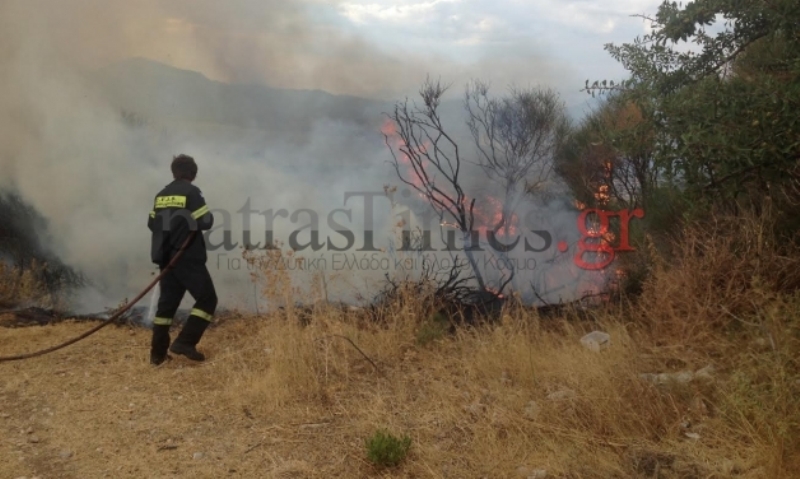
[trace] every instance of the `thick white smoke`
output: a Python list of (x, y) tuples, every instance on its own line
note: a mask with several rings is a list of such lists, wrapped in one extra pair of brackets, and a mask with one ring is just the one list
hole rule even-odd
[[(201, 167), (197, 182), (212, 209), (216, 210), (217, 226), (227, 224), (240, 245), (245, 227), (240, 210), (247, 204), (256, 211), (287, 209), (290, 214), (304, 208), (319, 212), (322, 239), (330, 233), (336, 242), (344, 241), (327, 227), (327, 215), (336, 208), (352, 208), (352, 219), (336, 218), (354, 232), (360, 248), (364, 226), (363, 198), (344, 203), (345, 192), (380, 192), (386, 183), (397, 183), (380, 130), (382, 109), (391, 104), (353, 99), (352, 107), (330, 106), (329, 99), (310, 105), (294, 99), (270, 100), (277, 110), (260, 111), (247, 95), (266, 95), (258, 86), (216, 84), (196, 74), (179, 73), (153, 62), (129, 59), (146, 56), (177, 67), (203, 71), (208, 77), (223, 81), (303, 88), (322, 88), (328, 91), (374, 97), (381, 92), (415, 91), (427, 72), (458, 76), (475, 69), (426, 55), (396, 59), (354, 36), (311, 21), (310, 9), (336, 3), (319, 1), (191, 0), (124, 2), (120, 0), (0, 0), (0, 188), (16, 191), (49, 221), (50, 249), (66, 263), (83, 271), (95, 286), (77, 300), (83, 310), (101, 310), (137, 293), (150, 279), (155, 269), (149, 261), (149, 233), (145, 224), (154, 194), (170, 181), (169, 162), (174, 154), (194, 155)], [(249, 307), (254, 303), (247, 270), (230, 262), (241, 255), (239, 251), (210, 251), (209, 265), (225, 305)], [(376, 200), (375, 227), (386, 239), (395, 221), (387, 200)], [(373, 288), (386, 271), (354, 272), (346, 288)], [(574, 241), (574, 214), (558, 209), (548, 216), (552, 228), (570, 230)], [(297, 225), (282, 217), (275, 221), (274, 237), (285, 242), (290, 232), (308, 222), (302, 214)], [(254, 214), (249, 228), (256, 243), (264, 240), (264, 216)], [(215, 230), (211, 238), (219, 243), (223, 232)], [(318, 108), (336, 112), (320, 118)], [(534, 78), (514, 79), (526, 83)]]

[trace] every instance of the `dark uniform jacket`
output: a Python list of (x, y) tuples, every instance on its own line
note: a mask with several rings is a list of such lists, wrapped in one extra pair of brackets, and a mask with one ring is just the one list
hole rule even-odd
[[(180, 248), (192, 230), (211, 230), (214, 220), (199, 188), (185, 180), (175, 180), (159, 192), (154, 201), (154, 205), (148, 220), (148, 226), (152, 233), (151, 256), (152, 262), (163, 268), (168, 264), (171, 259)], [(179, 260), (205, 263), (207, 259), (206, 245), (202, 233), (198, 232)]]

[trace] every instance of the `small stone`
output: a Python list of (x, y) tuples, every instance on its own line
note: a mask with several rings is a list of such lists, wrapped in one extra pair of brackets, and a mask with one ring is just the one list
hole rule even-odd
[(1, 418), (5, 419), (10, 418), (10, 414), (5, 413), (1, 413), (0, 415), (0, 419)]
[(705, 380), (713, 380), (714, 378), (713, 374), (715, 370), (713, 366), (709, 365), (696, 371), (693, 375), (697, 378)]
[(643, 381), (653, 382), (653, 383), (657, 382), (657, 375), (650, 373), (643, 373), (639, 374), (640, 379), (645, 380)]
[(610, 346), (611, 342), (611, 338), (609, 334), (599, 331), (594, 331), (581, 338), (580, 342), (583, 346), (592, 351), (598, 352)]
[(686, 384), (694, 380), (695, 374), (689, 370), (676, 373), (658, 373), (660, 374), (645, 373), (639, 375), (641, 379), (657, 384), (666, 384), (676, 382), (674, 383)]
[(35, 435), (31, 435), (28, 440), (29, 440), (30, 443), (39, 443), (40, 441), (40, 439)]
[(686, 437), (694, 440), (698, 440), (700, 439), (700, 435), (696, 433), (688, 432), (684, 434)]
[(71, 458), (74, 454), (72, 451), (68, 450), (64, 450), (58, 455), (63, 459), (67, 459)]
[(575, 395), (574, 391), (568, 390), (564, 390), (558, 391), (552, 393), (547, 396), (547, 399), (553, 401), (560, 401), (564, 400), (573, 399)]
[(327, 424), (329, 423), (311, 423), (307, 424), (304, 424), (299, 426), (300, 429), (305, 430), (316, 430), (321, 429), (329, 425)]
[(740, 474), (742, 469), (738, 464), (731, 460), (725, 458), (720, 465), (721, 472), (725, 473), (727, 475)]
[(526, 466), (521, 466), (516, 469), (517, 476), (527, 478), (533, 470), (530, 467)]
[(197, 452), (193, 454), (193, 459), (195, 460), (199, 460), (203, 458), (204, 456), (205, 455), (201, 452)]
[(465, 406), (465, 411), (474, 415), (479, 415), (485, 411), (486, 407), (486, 406), (478, 401), (476, 401), (469, 405), (470, 406)]
[(695, 414), (702, 416), (708, 415), (708, 408), (704, 400), (699, 396), (695, 396), (692, 400), (690, 407)]
[(535, 420), (538, 416), (540, 412), (540, 406), (534, 401), (532, 400), (528, 402), (525, 408), (525, 412), (524, 413), (527, 418), (531, 420)]
[(535, 469), (531, 471), (532, 472), (528, 475), (527, 479), (545, 479), (547, 476), (547, 471), (543, 469)]

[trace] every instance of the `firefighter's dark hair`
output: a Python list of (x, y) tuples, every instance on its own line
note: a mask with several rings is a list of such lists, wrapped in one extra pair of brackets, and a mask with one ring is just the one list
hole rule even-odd
[(175, 179), (179, 179), (194, 180), (198, 169), (194, 159), (190, 156), (182, 154), (174, 157), (171, 166), (171, 170)]

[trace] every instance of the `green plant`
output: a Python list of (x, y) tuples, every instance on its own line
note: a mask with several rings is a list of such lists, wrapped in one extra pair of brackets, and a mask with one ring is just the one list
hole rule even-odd
[(437, 312), (421, 324), (417, 332), (417, 343), (422, 346), (441, 339), (447, 334), (449, 326), (449, 321), (441, 312)]
[(366, 440), (366, 446), (368, 459), (374, 464), (378, 466), (385, 466), (390, 467), (398, 465), (406, 456), (411, 444), (411, 438), (405, 435), (400, 439), (386, 431), (380, 430), (375, 433), (372, 437)]

